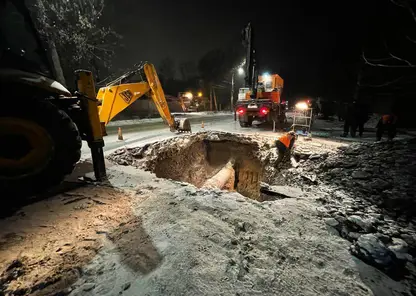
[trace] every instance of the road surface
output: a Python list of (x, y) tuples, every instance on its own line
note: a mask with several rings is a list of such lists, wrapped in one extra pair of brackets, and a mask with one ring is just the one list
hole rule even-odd
[[(106, 155), (122, 147), (135, 147), (165, 139), (183, 135), (180, 133), (171, 133), (167, 125), (163, 123), (161, 119), (156, 119), (133, 121), (126, 121), (114, 122), (107, 128), (108, 136), (105, 137), (105, 145), (104, 150)], [(271, 125), (262, 124), (256, 125), (255, 121), (252, 127), (244, 128), (240, 127), (239, 122), (234, 120), (233, 114), (229, 113), (206, 114), (206, 113), (197, 114), (193, 113), (181, 115), (188, 117), (191, 123), (193, 133), (212, 130), (237, 133), (254, 134), (258, 133), (264, 136), (268, 136), (274, 138), (278, 137), (279, 133), (273, 133)], [(316, 120), (312, 128), (313, 138), (317, 141), (336, 141), (349, 142), (353, 141), (366, 142), (373, 142), (375, 139), (375, 129), (371, 127), (366, 127), (363, 138), (341, 138), (340, 136), (343, 130), (343, 122), (333, 121)], [(87, 144), (84, 141), (82, 151), (82, 159), (86, 159), (90, 158), (90, 152)], [(123, 140), (118, 140), (117, 131), (119, 126), (122, 128)], [(398, 138), (407, 136), (399, 134)], [(201, 127), (203, 121), (205, 127)], [(290, 121), (288, 126), (290, 128)]]

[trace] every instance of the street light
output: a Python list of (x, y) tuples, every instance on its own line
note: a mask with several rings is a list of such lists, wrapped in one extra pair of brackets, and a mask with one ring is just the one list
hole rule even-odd
[[(235, 68), (234, 68), (232, 72), (231, 89), (230, 106), (231, 111), (233, 111), (234, 107), (233, 99), (234, 95), (234, 84)], [(241, 65), (237, 70), (238, 75), (242, 75), (244, 74), (244, 70)]]

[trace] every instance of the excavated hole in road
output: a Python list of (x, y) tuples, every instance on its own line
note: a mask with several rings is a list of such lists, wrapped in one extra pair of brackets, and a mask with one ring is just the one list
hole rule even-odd
[(188, 147), (178, 151), (172, 149), (158, 155), (158, 159), (153, 171), (157, 177), (168, 178), (193, 184), (199, 188), (203, 186), (205, 182), (216, 174), (227, 164), (230, 159), (234, 159), (235, 162), (231, 176), (226, 184), (222, 189), (226, 189), (230, 191), (236, 191), (245, 196), (256, 200), (260, 200), (260, 183), (263, 178), (263, 166), (256, 156), (258, 149), (257, 145), (226, 140), (220, 141), (214, 141), (203, 140), (194, 143)]

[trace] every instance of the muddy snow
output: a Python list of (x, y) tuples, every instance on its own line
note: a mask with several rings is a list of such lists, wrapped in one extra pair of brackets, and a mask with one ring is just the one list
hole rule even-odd
[[(136, 148), (122, 149), (110, 155), (109, 159), (116, 164), (108, 169), (109, 183), (102, 187), (92, 184), (25, 207), (15, 215), (0, 222), (0, 294), (11, 295), (293, 295), (416, 295), (414, 194), (415, 170), (415, 144), (411, 141), (373, 144), (347, 145), (326, 141), (298, 139), (293, 160), (276, 166), (277, 155), (272, 138), (254, 137), (224, 133), (207, 132), (179, 137)], [(205, 181), (213, 176), (231, 159), (235, 160), (234, 172), (224, 190), (202, 188)]]
[(101, 246), (100, 233), (110, 233), (133, 215), (129, 207), (130, 199), (127, 193), (112, 188), (88, 187), (83, 189), (65, 193), (50, 200), (42, 201), (23, 208), (14, 216), (1, 221), (0, 234), (0, 264), (1, 268), (0, 287), (0, 294), (11, 295), (53, 295), (58, 291), (65, 291), (69, 283), (73, 282), (83, 273), (82, 268), (94, 258)]

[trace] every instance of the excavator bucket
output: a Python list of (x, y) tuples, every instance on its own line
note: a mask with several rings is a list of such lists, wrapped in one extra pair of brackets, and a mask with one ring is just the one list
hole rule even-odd
[(176, 130), (180, 132), (191, 132), (191, 127), (189, 119), (185, 118), (181, 118), (179, 119), (175, 119), (175, 126), (177, 127)]
[(151, 90), (151, 95), (156, 107), (164, 120), (167, 122), (171, 129), (171, 131), (187, 132), (191, 132), (191, 128), (189, 120), (185, 118), (178, 119), (174, 119), (169, 110), (167, 102), (159, 79), (154, 66), (146, 63), (143, 68), (146, 76), (146, 78)]

